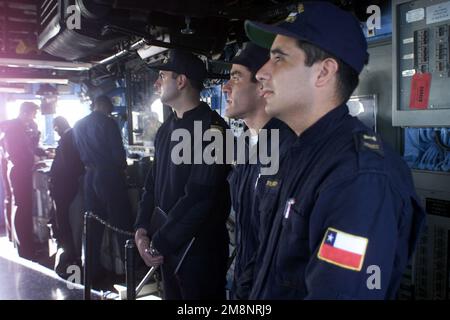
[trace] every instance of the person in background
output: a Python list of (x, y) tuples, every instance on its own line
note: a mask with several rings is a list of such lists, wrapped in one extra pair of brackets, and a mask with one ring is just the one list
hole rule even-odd
[(70, 207), (78, 192), (80, 179), (84, 173), (84, 167), (74, 141), (73, 131), (68, 122), (64, 117), (58, 116), (53, 121), (53, 127), (60, 137), (53, 162), (50, 171), (50, 193), (55, 203), (56, 211), (56, 238), (58, 242), (58, 253), (55, 265), (55, 271), (61, 276), (66, 277), (67, 267), (72, 264), (78, 264), (81, 256), (81, 252), (76, 252), (72, 228), (69, 217)]
[(0, 186), (0, 235), (4, 230), (6, 231), (9, 218), (8, 217), (6, 209), (6, 203), (7, 195), (5, 185), (3, 182), (3, 171), (4, 173), (3, 166), (6, 165), (7, 167), (7, 162), (4, 162), (5, 156), (6, 158), (6, 153), (2, 145), (3, 143), (0, 137), (0, 173), (1, 177)]
[(2, 131), (5, 133), (4, 139), (6, 151), (13, 166), (10, 172), (10, 180), (16, 208), (12, 218), (14, 229), (13, 235), (17, 243), (19, 256), (31, 260), (35, 260), (38, 247), (34, 240), (33, 227), (33, 172), (35, 164), (35, 157), (38, 151), (39, 138), (40, 134), (34, 121), (39, 108), (34, 102), (23, 102), (20, 107), (20, 112), (18, 118), (6, 121), (1, 124)]
[[(126, 155), (121, 136), (119, 126), (111, 116), (113, 105), (107, 96), (102, 95), (95, 99), (92, 113), (76, 123), (73, 129), (74, 139), (82, 161), (85, 167), (84, 184), (85, 205), (87, 211), (91, 211), (100, 218), (115, 227), (125, 231), (130, 231), (133, 225), (131, 207), (126, 180), (126, 170), (127, 166)], [(101, 282), (105, 275), (100, 259), (103, 232), (104, 227), (95, 220), (92, 234), (94, 238), (93, 245), (93, 279)], [(123, 248), (128, 237), (122, 234), (114, 234), (118, 240), (117, 245), (119, 257), (123, 263), (124, 255)], [(116, 263), (116, 259), (114, 263), (112, 269)]]

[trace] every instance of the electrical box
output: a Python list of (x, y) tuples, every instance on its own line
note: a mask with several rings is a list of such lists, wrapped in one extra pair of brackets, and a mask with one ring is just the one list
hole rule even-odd
[(414, 170), (413, 175), (414, 181), (417, 187), (417, 192), (422, 201), (427, 213), (426, 224), (420, 238), (415, 254), (412, 276), (413, 287), (411, 299), (424, 299), (443, 300), (450, 299), (450, 191), (448, 187), (450, 184), (450, 176), (445, 173)]
[(416, 1), (401, 0), (393, 2), (393, 93), (393, 126), (432, 127), (450, 127), (450, 122), (450, 17), (450, 1), (434, 0), (420, 0)]

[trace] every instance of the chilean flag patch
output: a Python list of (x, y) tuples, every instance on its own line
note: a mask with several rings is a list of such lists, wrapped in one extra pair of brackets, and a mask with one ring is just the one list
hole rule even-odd
[(319, 259), (344, 268), (357, 271), (360, 271), (362, 267), (368, 242), (367, 238), (357, 236), (340, 231), (332, 228), (328, 228), (319, 250), (318, 255)]

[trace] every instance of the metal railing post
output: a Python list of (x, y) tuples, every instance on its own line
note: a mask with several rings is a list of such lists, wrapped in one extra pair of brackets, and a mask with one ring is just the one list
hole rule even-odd
[(125, 258), (126, 278), (127, 296), (127, 300), (136, 300), (136, 289), (135, 266), (135, 250), (136, 246), (135, 245), (134, 240), (130, 239), (126, 241), (125, 250)]
[(83, 244), (83, 250), (82, 259), (84, 271), (84, 300), (90, 300), (91, 298), (92, 281), (91, 277), (92, 263), (92, 225), (93, 221), (92, 212), (85, 212), (84, 221)]

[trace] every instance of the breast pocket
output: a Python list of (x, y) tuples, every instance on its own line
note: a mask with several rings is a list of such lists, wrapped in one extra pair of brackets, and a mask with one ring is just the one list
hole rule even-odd
[(259, 182), (255, 191), (255, 200), (257, 203), (255, 207), (258, 209), (259, 218), (260, 226), (259, 235), (260, 241), (262, 238), (270, 233), (270, 229), (272, 224), (275, 212), (277, 208), (277, 204), (280, 191), (281, 181), (279, 180), (264, 180)]
[(296, 203), (291, 206), (290, 211), (286, 207), (282, 221), (282, 225), (278, 245), (275, 258), (275, 270), (278, 283), (283, 286), (294, 288), (301, 291), (305, 289), (304, 278), (305, 268), (311, 254), (308, 243), (309, 236), (308, 225), (309, 225), (308, 218), (301, 204)]

